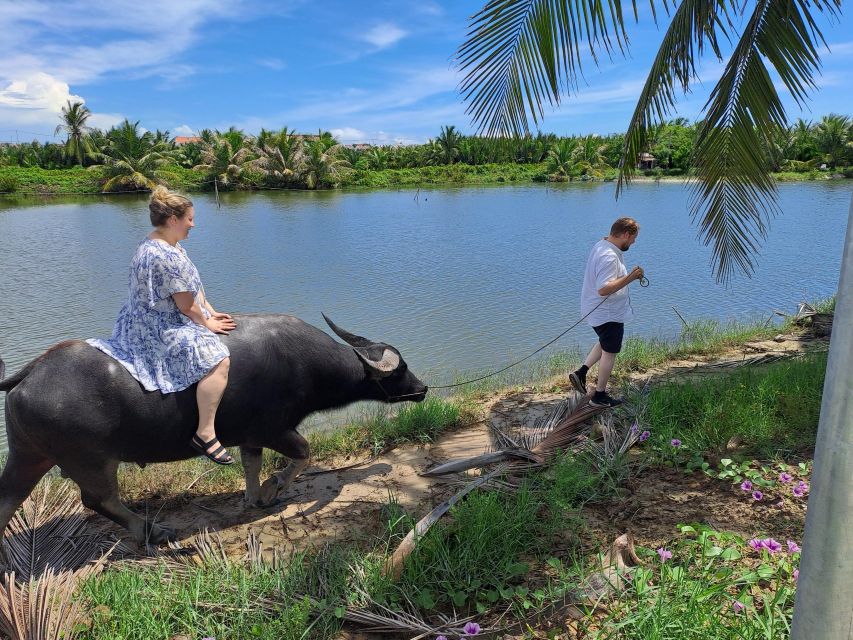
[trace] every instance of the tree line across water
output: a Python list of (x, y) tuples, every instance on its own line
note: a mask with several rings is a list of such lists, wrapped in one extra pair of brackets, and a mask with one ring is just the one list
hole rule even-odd
[[(179, 145), (169, 131), (146, 131), (137, 123), (127, 120), (105, 132), (88, 126), (89, 110), (81, 102), (69, 103), (62, 110), (61, 121), (55, 131), (66, 135), (65, 143), (25, 143), (0, 145), (0, 167), (52, 169), (88, 168), (100, 191), (128, 191), (149, 189), (159, 183), (204, 189), (260, 188), (271, 187), (312, 189), (359, 183), (359, 176), (372, 172), (453, 165), (521, 164), (542, 166), (537, 178), (556, 181), (601, 179), (615, 176), (625, 142), (624, 134), (561, 137), (543, 133), (527, 137), (497, 138), (461, 135), (454, 126), (444, 126), (436, 137), (421, 145), (343, 145), (331, 133), (301, 134), (285, 127), (278, 131), (262, 130), (255, 136), (233, 127), (225, 131), (205, 130)], [(790, 127), (777, 129), (765, 141), (764, 154), (770, 171), (803, 173), (824, 170), (853, 177), (853, 118), (831, 113), (814, 122), (799, 120)], [(646, 176), (689, 175), (698, 125), (681, 118), (654, 127), (640, 168)], [(7, 170), (0, 177), (0, 191), (13, 192), (21, 187), (16, 172)]]

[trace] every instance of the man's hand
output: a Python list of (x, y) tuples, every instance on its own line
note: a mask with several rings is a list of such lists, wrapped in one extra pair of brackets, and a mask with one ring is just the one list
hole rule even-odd
[(637, 280), (641, 280), (644, 276), (644, 270), (639, 266), (635, 266), (630, 275), (632, 281)]

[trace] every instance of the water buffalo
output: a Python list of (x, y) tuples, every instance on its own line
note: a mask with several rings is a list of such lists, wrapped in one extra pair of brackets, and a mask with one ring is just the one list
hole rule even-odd
[[(137, 541), (157, 544), (175, 536), (172, 530), (138, 516), (123, 505), (118, 494), (117, 469), (120, 462), (149, 463), (187, 459), (199, 455), (189, 446), (198, 418), (194, 386), (175, 394), (146, 391), (116, 360), (82, 341), (67, 341), (53, 347), (5, 380), (4, 367), (0, 359), (0, 391), (7, 391), (5, 411), (9, 456), (0, 478), (0, 533), (43, 475), (55, 465), (79, 485), (83, 504), (126, 528)], [(343, 345), (319, 329), (291, 316), (279, 314), (234, 315), (238, 328), (223, 338), (231, 353), (230, 378), (216, 417), (216, 432), (224, 446), (239, 446), (245, 475), (247, 503), (264, 507), (276, 501), (308, 463), (309, 444), (295, 429), (312, 412), (344, 406), (363, 399), (385, 402), (422, 401), (428, 389), (409, 369), (397, 350), (388, 344), (373, 342), (342, 330), (324, 316), (331, 329), (350, 346)], [(260, 484), (259, 477), (264, 446), (290, 459), (288, 466)]]

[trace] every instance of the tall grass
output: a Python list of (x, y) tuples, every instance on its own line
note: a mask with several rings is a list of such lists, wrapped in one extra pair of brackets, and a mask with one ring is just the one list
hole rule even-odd
[(735, 437), (742, 441), (742, 454), (765, 458), (805, 453), (814, 446), (820, 408), (827, 358), (824, 352), (757, 368), (744, 367), (727, 374), (692, 382), (664, 384), (653, 388), (648, 395), (647, 417), (652, 433), (652, 442), (667, 443), (673, 438), (680, 439), (686, 448), (695, 452), (724, 452), (730, 440)]
[[(352, 581), (357, 579), (352, 567), (358, 567), (372, 575), (378, 575), (378, 565), (352, 550), (328, 548), (309, 554), (295, 553), (284, 566), (261, 565), (249, 567), (239, 562), (207, 560), (199, 566), (189, 565), (176, 571), (164, 567), (148, 568), (127, 567), (109, 570), (84, 584), (83, 593), (91, 610), (91, 626), (81, 637), (94, 639), (133, 640), (144, 638), (170, 638), (180, 635), (196, 638), (258, 638), (272, 640), (335, 637), (341, 624), (334, 614), (334, 606), (352, 600)], [(321, 604), (313, 606), (305, 597), (309, 595)]]

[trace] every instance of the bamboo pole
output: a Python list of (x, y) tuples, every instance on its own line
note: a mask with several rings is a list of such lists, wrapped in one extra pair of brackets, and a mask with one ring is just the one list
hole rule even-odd
[(853, 197), (849, 215), (823, 394), (800, 570), (791, 635), (792, 640), (853, 640), (853, 555), (850, 551), (851, 529), (853, 522)]

